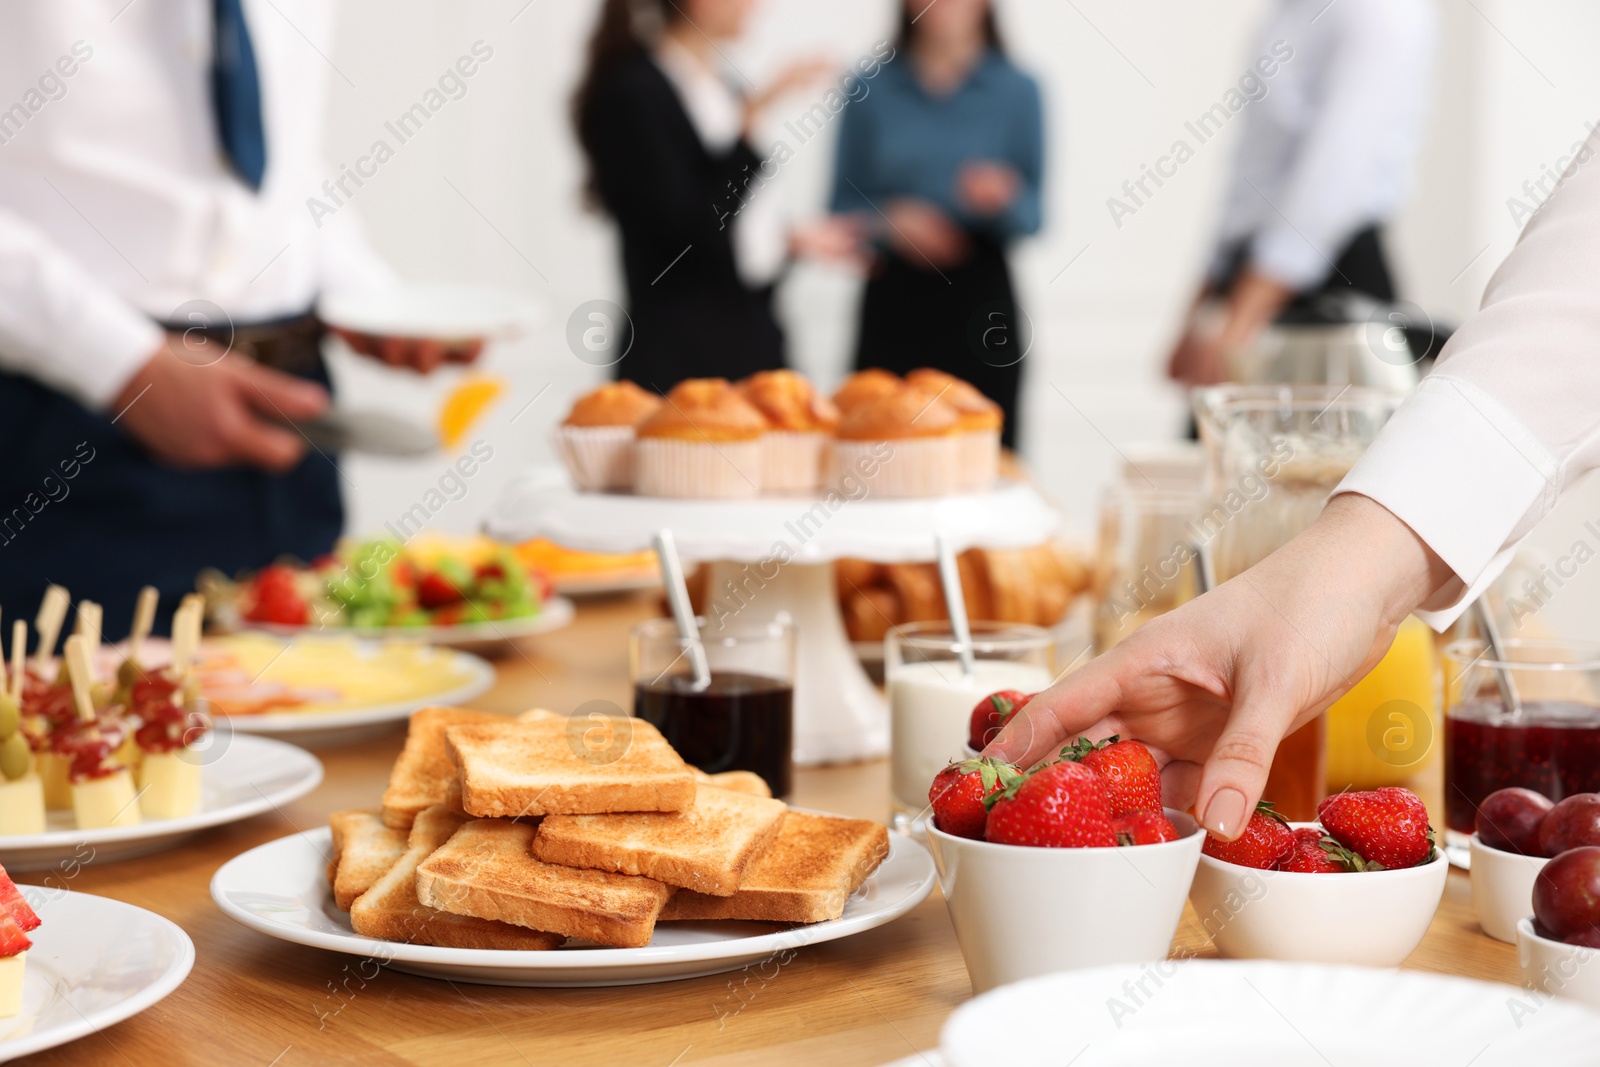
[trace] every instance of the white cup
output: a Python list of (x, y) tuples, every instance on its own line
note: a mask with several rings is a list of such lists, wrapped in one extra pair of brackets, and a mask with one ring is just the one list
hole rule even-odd
[(1182, 836), (1178, 840), (1151, 845), (1085, 848), (1053, 848), (996, 844), (952, 836), (928, 824), (927, 834), (948, 909), (975, 994), (1019, 980), (1055, 972), (1118, 963), (1157, 961), (1167, 958), (1200, 855), (1203, 836), (1192, 817), (1169, 808), (1166, 813)]
[(1517, 922), (1532, 912), (1532, 889), (1535, 881), (1548, 859), (1496, 849), (1481, 842), (1477, 833), (1470, 837), (1471, 868), (1469, 873), (1473, 905), (1484, 933), (1497, 940), (1514, 944), (1518, 941)]

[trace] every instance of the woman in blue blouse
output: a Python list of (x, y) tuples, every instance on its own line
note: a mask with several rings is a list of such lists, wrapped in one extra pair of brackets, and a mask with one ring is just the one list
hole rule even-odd
[(989, 0), (904, 0), (896, 54), (865, 96), (844, 110), (832, 202), (834, 211), (859, 216), (875, 235), (878, 254), (862, 301), (855, 367), (877, 366), (901, 373), (928, 365), (967, 379), (1006, 410), (1006, 444), (1015, 444), (1020, 363), (1031, 331), (1020, 325), (1005, 251), (1012, 240), (1039, 230), (1043, 144), (1041, 103), (1037, 84), (1005, 58)]

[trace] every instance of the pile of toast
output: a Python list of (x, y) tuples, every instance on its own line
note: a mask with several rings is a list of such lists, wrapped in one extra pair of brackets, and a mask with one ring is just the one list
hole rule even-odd
[[(755, 773), (736, 771), (709, 776), (686, 764), (649, 722), (618, 716), (602, 726), (539, 709), (512, 718), (468, 709), (435, 707), (416, 712), (379, 809), (336, 812), (331, 818), (333, 848), (327, 871), (336, 904), (360, 934), (391, 941), (470, 949), (554, 950), (570, 939), (606, 946), (639, 947), (649, 944), (657, 921), (738, 919), (780, 923), (814, 923), (840, 917), (846, 902), (889, 853), (888, 832), (875, 822), (791, 811)], [(586, 731), (604, 732), (599, 744)]]

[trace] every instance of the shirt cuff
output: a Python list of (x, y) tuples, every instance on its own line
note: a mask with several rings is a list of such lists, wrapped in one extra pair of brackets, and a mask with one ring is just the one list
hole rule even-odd
[(92, 410), (106, 410), (138, 369), (144, 365), (164, 342), (164, 333), (160, 327), (133, 309), (115, 301), (88, 301), (70, 333), (59, 338), (58, 356), (42, 364), (35, 372), (35, 377), (71, 396)]
[(1559, 464), (1514, 414), (1487, 393), (1467, 381), (1436, 373), (1421, 381), (1334, 493), (1355, 492), (1373, 499), (1407, 524), (1451, 569), (1468, 589), (1451, 606), (1428, 612), (1425, 620), (1438, 629), (1454, 620), (1507, 562), (1513, 535), (1535, 509), (1541, 515), (1553, 506), (1558, 494)]
[(1314, 287), (1332, 272), (1333, 264), (1329, 256), (1320, 251), (1305, 237), (1288, 225), (1268, 227), (1252, 241), (1250, 265), (1293, 291), (1300, 292)]

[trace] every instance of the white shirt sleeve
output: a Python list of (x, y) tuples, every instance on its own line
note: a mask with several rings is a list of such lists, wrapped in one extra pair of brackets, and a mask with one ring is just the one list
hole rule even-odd
[(328, 294), (364, 293), (391, 289), (399, 284), (399, 278), (393, 269), (371, 246), (366, 237), (365, 229), (353, 211), (346, 210), (330, 220), (317, 234), (318, 277), (321, 292)]
[(30, 377), (75, 398), (92, 409), (106, 409), (135, 371), (144, 364), (163, 340), (162, 330), (137, 308), (102, 284), (15, 213), (0, 209), (0, 369)]
[(1441, 557), (1460, 579), (1438, 595), (1426, 620), (1443, 630), (1505, 566), (1513, 549), (1584, 474), (1600, 465), (1600, 183), (1600, 135), (1591, 135), (1557, 189), (1525, 228), (1516, 246), (1489, 282), (1480, 310), (1455, 333), (1434, 370), (1405, 402), (1337, 491), (1367, 495), (1403, 520)]

